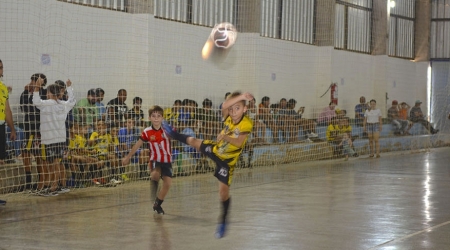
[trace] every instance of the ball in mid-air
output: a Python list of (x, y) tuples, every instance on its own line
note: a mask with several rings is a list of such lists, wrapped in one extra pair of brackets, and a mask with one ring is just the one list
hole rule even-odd
[(227, 49), (233, 46), (237, 37), (237, 32), (235, 28), (232, 24), (227, 22), (223, 22), (216, 25), (211, 33), (211, 39), (213, 40), (216, 47), (224, 49)]

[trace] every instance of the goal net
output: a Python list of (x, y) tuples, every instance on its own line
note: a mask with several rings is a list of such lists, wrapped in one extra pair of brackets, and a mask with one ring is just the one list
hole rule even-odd
[[(395, 151), (419, 151), (448, 144), (448, 138), (430, 135), (447, 124), (446, 111), (435, 106), (448, 97), (448, 89), (442, 89), (432, 98), (431, 70), (427, 61), (414, 62), (414, 8), (405, 1), (397, 1), (398, 9), (392, 10), (376, 1), (274, 0), (247, 1), (217, 0), (3, 0), (0, 5), (1, 35), (0, 57), (4, 67), (2, 82), (11, 88), (9, 98), (17, 137), (14, 142), (9, 139), (10, 131), (7, 127), (7, 157), (0, 169), (0, 193), (4, 195), (43, 188), (49, 185), (47, 177), (58, 171), (59, 185), (73, 188), (112, 185), (148, 179), (148, 146), (144, 145), (126, 166), (120, 162), (140, 136), (144, 128), (151, 126), (148, 111), (154, 104), (164, 108), (164, 118), (180, 132), (203, 139), (214, 140), (223, 127), (220, 107), (228, 92), (239, 90), (252, 93), (256, 99), (248, 103), (247, 115), (253, 120), (254, 126), (236, 168), (257, 168), (281, 164), (320, 160), (342, 161), (346, 157), (365, 157)], [(65, 83), (70, 78), (77, 103), (67, 118), (67, 147), (57, 169), (47, 168), (39, 142), (36, 115), (42, 115), (30, 101), (37, 79), (44, 76), (48, 86), (60, 80)], [(185, 176), (213, 172), (215, 164), (191, 147), (172, 141), (173, 176)], [(205, 60), (201, 52), (214, 26), (223, 22), (233, 23), (238, 32), (236, 43), (229, 49), (214, 49), (211, 56)], [(381, 115), (363, 129), (364, 114), (373, 98)], [(417, 104), (422, 110), (424, 119), (410, 122), (410, 110)], [(400, 122), (392, 122), (387, 111), (394, 105), (402, 117)], [(369, 138), (379, 137), (379, 152), (369, 146)], [(440, 78), (448, 77), (448, 64), (444, 64)]]

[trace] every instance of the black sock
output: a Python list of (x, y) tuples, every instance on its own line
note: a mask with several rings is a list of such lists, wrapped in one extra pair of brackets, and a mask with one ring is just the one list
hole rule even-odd
[(161, 204), (162, 204), (164, 200), (161, 200), (158, 198), (157, 197), (154, 203), (154, 206), (161, 206)]
[(31, 189), (31, 184), (32, 178), (31, 173), (30, 171), (26, 171), (26, 187), (27, 189)]
[(173, 137), (173, 139), (177, 140), (185, 144), (187, 144), (187, 138), (190, 137), (190, 136), (183, 134), (178, 133), (177, 131), (173, 131), (171, 134), (171, 137)]
[(220, 223), (222, 224), (226, 222), (226, 218), (228, 213), (229, 205), (230, 205), (231, 197), (229, 197), (229, 199), (225, 201), (222, 201), (222, 214)]

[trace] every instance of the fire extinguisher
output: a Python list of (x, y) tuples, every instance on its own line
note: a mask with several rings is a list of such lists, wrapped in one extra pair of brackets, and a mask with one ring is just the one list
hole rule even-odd
[(331, 102), (336, 104), (337, 106), (338, 102), (338, 85), (336, 83), (332, 83), (330, 88), (331, 90)]

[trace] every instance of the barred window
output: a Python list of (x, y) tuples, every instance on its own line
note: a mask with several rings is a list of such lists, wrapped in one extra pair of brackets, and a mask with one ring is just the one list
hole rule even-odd
[(430, 58), (435, 59), (450, 59), (450, 0), (433, 0), (432, 3), (431, 21), (431, 25)]
[(389, 25), (389, 56), (392, 56), (412, 59), (415, 57), (414, 50), (414, 36), (415, 14), (415, 1), (407, 0), (395, 0), (395, 6), (390, 8)]
[(335, 7), (335, 35), (334, 44), (335, 48), (366, 53), (371, 53), (371, 35), (372, 27), (371, 23), (372, 15), (372, 0), (337, 0)]
[(261, 0), (261, 26), (260, 35), (264, 37), (276, 38), (286, 40), (304, 43), (313, 44), (314, 40), (314, 14), (315, 0), (304, 0), (300, 1), (296, 0)]

